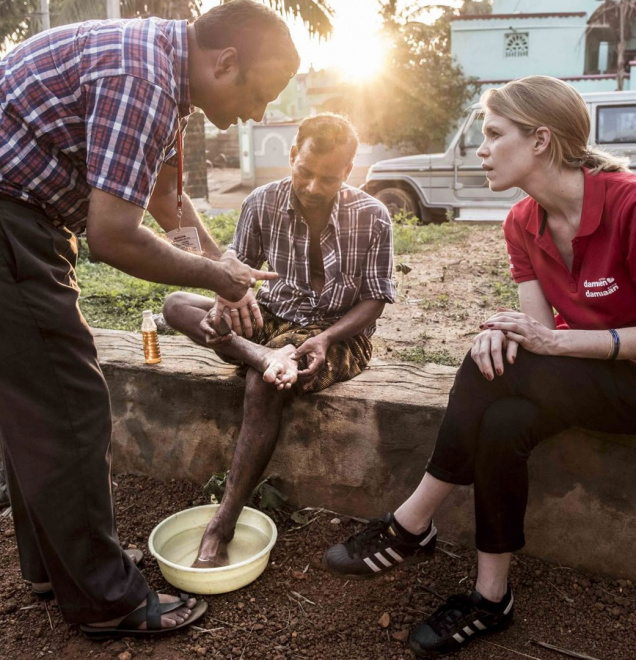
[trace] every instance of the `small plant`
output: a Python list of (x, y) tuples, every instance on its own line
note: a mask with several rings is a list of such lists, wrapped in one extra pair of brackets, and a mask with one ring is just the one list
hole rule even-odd
[[(287, 500), (287, 496), (273, 486), (269, 483), (270, 477), (265, 477), (253, 490), (247, 505), (261, 510), (265, 512), (272, 512), (281, 509)], [(212, 498), (217, 503), (221, 501), (226, 488), (229, 471), (213, 474), (203, 488), (204, 493)]]
[(399, 263), (395, 265), (395, 270), (399, 275), (399, 279), (397, 289), (397, 293), (399, 297), (407, 298), (408, 297), (403, 295), (404, 281), (405, 277), (412, 271), (412, 267), (405, 263)]

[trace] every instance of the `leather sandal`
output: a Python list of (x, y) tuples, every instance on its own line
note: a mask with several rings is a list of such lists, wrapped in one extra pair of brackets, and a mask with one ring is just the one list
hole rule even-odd
[[(183, 622), (171, 627), (161, 627), (161, 616), (184, 606), (192, 596), (184, 593), (180, 593), (180, 600), (169, 603), (159, 603), (159, 594), (152, 589), (147, 595), (145, 607), (139, 607), (123, 619), (117, 626), (109, 627), (101, 627), (90, 625), (80, 625), (80, 630), (92, 639), (108, 637), (121, 636), (159, 634), (168, 633), (190, 625), (200, 618), (207, 609), (207, 602), (201, 599), (191, 611), (190, 616)], [(145, 629), (138, 628), (143, 622), (147, 623)]]

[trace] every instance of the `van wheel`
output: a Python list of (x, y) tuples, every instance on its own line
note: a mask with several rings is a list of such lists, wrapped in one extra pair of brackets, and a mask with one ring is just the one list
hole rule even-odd
[(427, 209), (424, 209), (424, 213), (420, 210), (419, 205), (410, 193), (401, 188), (382, 188), (373, 195), (388, 208), (389, 212), (392, 217), (401, 212), (410, 213), (418, 217), (422, 223), (430, 222), (431, 218)]

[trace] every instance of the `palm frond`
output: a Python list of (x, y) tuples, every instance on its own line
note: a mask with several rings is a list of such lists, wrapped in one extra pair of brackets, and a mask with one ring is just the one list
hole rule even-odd
[[(294, 17), (302, 20), (311, 35), (315, 35), (321, 38), (326, 38), (332, 33), (332, 20), (334, 12), (328, 0), (260, 0), (265, 4), (269, 5), (274, 11), (287, 18)], [(232, 0), (222, 0), (223, 4)]]

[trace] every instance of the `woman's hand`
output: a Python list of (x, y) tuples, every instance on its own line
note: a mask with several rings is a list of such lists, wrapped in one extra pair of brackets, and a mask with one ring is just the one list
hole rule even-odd
[(556, 343), (555, 330), (549, 328), (532, 317), (524, 313), (502, 308), (493, 316), (479, 327), (484, 330), (501, 331), (509, 341), (513, 341), (532, 353), (546, 355), (554, 354)]
[(484, 376), (490, 381), (494, 378), (494, 372), (498, 375), (502, 375), (504, 371), (504, 354), (508, 364), (513, 364), (516, 358), (518, 347), (518, 343), (505, 335), (502, 331), (488, 329), (483, 331), (475, 337), (471, 350), (471, 356)]

